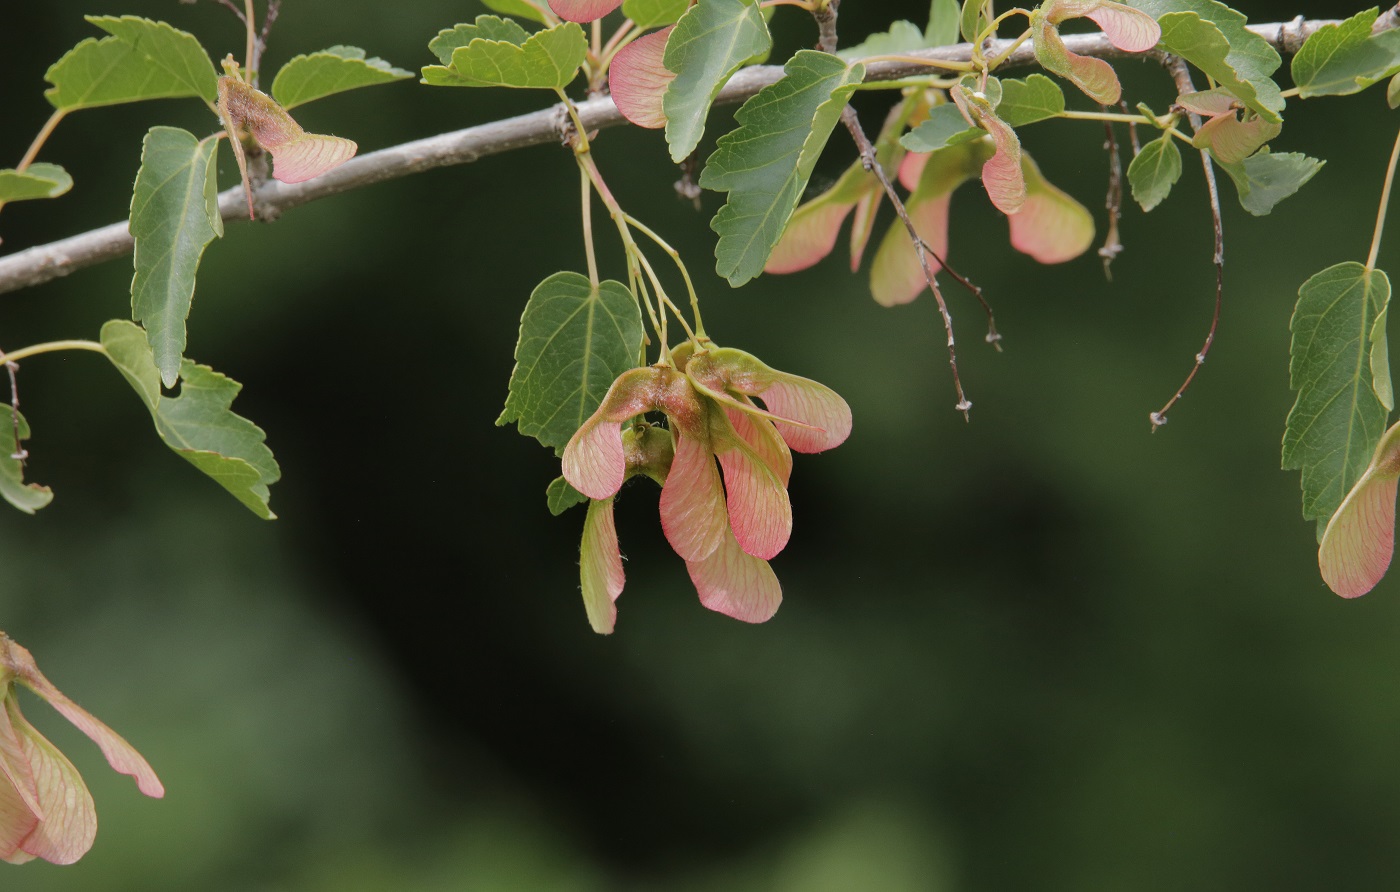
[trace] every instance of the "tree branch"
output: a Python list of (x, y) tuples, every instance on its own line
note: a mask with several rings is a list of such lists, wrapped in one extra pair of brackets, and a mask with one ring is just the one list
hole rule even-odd
[[(393, 146), (353, 158), (342, 166), (311, 181), (290, 185), (268, 180), (255, 191), (255, 204), (261, 217), (271, 219), (299, 205), (361, 187), (441, 167), (470, 163), (485, 157), (558, 140), (558, 113), (552, 108)], [(134, 247), (126, 220), (0, 258), (0, 293), (21, 290), (130, 253)], [(736, 73), (718, 97), (717, 104), (740, 103), (783, 76), (780, 66), (753, 66)], [(1295, 52), (1309, 34), (1332, 21), (1296, 21), (1255, 26), (1249, 28), (1283, 53)], [(583, 126), (590, 131), (625, 123), (609, 97), (601, 97), (576, 104)], [(1117, 59), (1129, 55), (1115, 48), (1102, 34), (1065, 35), (1067, 48), (1078, 55)], [(929, 68), (909, 63), (882, 61), (867, 65), (867, 81), (893, 80), (929, 72)], [(219, 193), (219, 211), (228, 223), (248, 218), (241, 185)], [(913, 58), (965, 62), (972, 58), (968, 43), (909, 53)], [(1033, 47), (1024, 43), (1006, 61), (1007, 67), (1034, 64)], [(991, 56), (1011, 41), (990, 41), (986, 51)]]

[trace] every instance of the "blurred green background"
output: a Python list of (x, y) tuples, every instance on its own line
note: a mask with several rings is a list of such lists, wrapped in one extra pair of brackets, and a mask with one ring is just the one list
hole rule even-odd
[[(973, 185), (955, 198), (951, 260), (986, 289), (1006, 338), (1002, 355), (983, 346), (980, 310), (950, 288), (973, 423), (957, 414), (933, 302), (881, 310), (838, 255), (812, 271), (732, 289), (711, 275), (713, 193), (701, 215), (673, 197), (673, 170), (657, 133), (608, 130), (596, 143), (600, 165), (623, 204), (678, 246), (699, 276), (713, 336), (837, 388), (854, 408), (856, 431), (840, 450), (796, 462), (793, 543), (774, 562), (787, 598), (775, 620), (753, 628), (704, 611), (657, 527), (655, 487), (629, 487), (617, 513), (629, 580), (613, 637), (590, 633), (576, 591), (580, 510), (552, 519), (542, 495), (558, 463), (534, 442), (497, 427), (520, 311), (533, 285), (558, 268), (583, 269), (575, 172), (564, 150), (547, 145), (369, 188), (294, 210), (274, 225), (233, 225), (205, 257), (190, 326), (190, 353), (246, 385), (234, 408), (264, 427), (285, 476), (272, 492), (279, 521), (263, 524), (159, 443), (139, 402), (101, 357), (71, 353), (26, 361), (19, 380), (33, 434), (30, 475), (58, 494), (36, 518), (0, 512), (0, 625), (32, 650), (53, 681), (128, 737), (162, 774), (168, 798), (148, 801), (43, 704), (25, 701), (29, 714), (84, 770), (102, 820), (96, 846), (78, 866), (5, 868), (0, 889), (30, 890), (1096, 890), (1386, 888), (1400, 870), (1400, 578), (1353, 603), (1331, 596), (1317, 574), (1313, 526), (1300, 518), (1297, 474), (1277, 470), (1288, 391), (1288, 320), (1299, 284), (1332, 262), (1364, 259), (1395, 119), (1378, 92), (1293, 106), (1279, 147), (1329, 159), (1313, 183), (1267, 218), (1249, 218), (1226, 185), (1226, 307), (1218, 342), (1194, 387), (1155, 436), (1146, 422), (1188, 372), (1212, 311), (1211, 229), (1200, 168), (1191, 158), (1170, 202), (1147, 217), (1129, 202), (1111, 284), (1094, 256), (1046, 269), (1007, 248), (1005, 225)], [(145, 129), (160, 122), (211, 133), (218, 124), (197, 102), (173, 101), (82, 112), (63, 123), (41, 158), (66, 165), (78, 184), (65, 199), (8, 206), (0, 222), (6, 252), (123, 218)], [(44, 70), (92, 29), (80, 15), (141, 13), (195, 32), (216, 57), (243, 47), (236, 20), (209, 0), (68, 0), (12, 5), (0, 27), (0, 158), (14, 164), (46, 116)], [(267, 55), (268, 72), (296, 53), (348, 42), (410, 70), (431, 62), (427, 39), (482, 10), (472, 3), (286, 0)], [(540, 94), (428, 89), (405, 83), (342, 95), (301, 110), (307, 129), (351, 136), (366, 150), (545, 106)], [(95, 334), (103, 320), (129, 314), (130, 263), (120, 260), (0, 300), (0, 347)], [(1022, 134), (1047, 176), (1103, 216), (1106, 160), (1098, 125), (1050, 121)], [(848, 3), (841, 12), (845, 41), (927, 11), (922, 1)], [(1354, 3), (1238, 3), (1255, 21), (1352, 13)], [(1124, 65), (1129, 98), (1165, 108), (1170, 85), (1152, 64)], [(781, 8), (775, 26), (789, 51), (816, 38), (798, 12)], [(817, 177), (829, 184), (854, 154), (837, 133)], [(1400, 269), (1393, 227), (1380, 263)], [(604, 274), (621, 277), (618, 252), (607, 247)], [(873, 127), (884, 99), (861, 97)], [(221, 183), (238, 176), (224, 151)]]

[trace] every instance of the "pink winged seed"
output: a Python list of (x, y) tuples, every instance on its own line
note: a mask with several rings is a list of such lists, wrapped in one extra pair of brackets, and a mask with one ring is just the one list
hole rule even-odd
[(11, 700), (8, 706), (27, 760), (32, 767), (44, 816), (20, 847), (26, 853), (58, 865), (72, 864), (81, 858), (91, 847), (96, 835), (96, 816), (94, 803), (80, 775), (72, 763), (20, 715)]
[(778, 477), (783, 486), (788, 486), (793, 462), (790, 448), (776, 430), (774, 423), (765, 418), (758, 418), (738, 409), (726, 406), (725, 413), (736, 434), (756, 452)]
[(792, 526), (792, 515), (790, 502), (786, 489), (775, 473), (760, 456), (738, 438), (731, 435), (727, 446), (718, 451), (718, 458), (723, 471), (728, 516), (733, 535), (746, 553), (765, 560), (775, 557), (788, 543)]
[(659, 501), (659, 510), (664, 534), (675, 552), (686, 561), (700, 561), (710, 556), (728, 534), (729, 524), (721, 479), (708, 443), (698, 437), (673, 427), (676, 438), (676, 453)]
[(273, 158), (273, 178), (288, 184), (303, 182), (321, 175), (349, 160), (356, 154), (358, 144), (348, 139), (334, 136), (304, 133), (281, 146), (265, 146)]
[(1080, 256), (1091, 246), (1095, 232), (1093, 217), (1079, 202), (1044, 179), (1030, 159), (1026, 156), (1024, 165), (1027, 183), (1027, 199), (1019, 213), (1008, 217), (1011, 244), (1017, 250), (1044, 264), (1062, 263)]
[(704, 379), (702, 385), (762, 399), (777, 429), (789, 447), (800, 452), (820, 452), (838, 445), (848, 437), (851, 429), (851, 415), (848, 405), (835, 391), (813, 380), (773, 369), (752, 355), (733, 348), (712, 348), (706, 355), (696, 357), (691, 367), (694, 377)]
[(1347, 598), (1357, 597), (1370, 591), (1384, 576), (1390, 564), (1394, 551), (1397, 477), (1382, 478), (1366, 475), (1347, 497), (1329, 522), (1319, 548), (1319, 565), (1324, 580), (1335, 593)]
[(142, 793), (153, 798), (164, 797), (164, 788), (149, 764), (124, 738), (79, 706), (50, 683), (37, 668), (27, 650), (11, 642), (12, 653), (18, 652), (28, 659), (28, 666), (22, 666), (18, 674), (20, 681), (45, 700), (95, 743), (111, 767), (118, 772), (133, 777)]
[(674, 26), (670, 26), (637, 39), (615, 55), (609, 67), (609, 89), (614, 103), (624, 118), (636, 125), (651, 129), (664, 128), (667, 122), (663, 105), (664, 94), (675, 75), (663, 66), (663, 58), (667, 39)]
[(873, 231), (876, 216), (884, 197), (883, 191), (878, 186), (869, 191), (857, 202), (852, 220), (849, 249), (850, 257), (850, 267), (852, 274), (858, 271), (866, 248)]
[(1394, 548), (1397, 483), (1400, 479), (1400, 422), (1388, 429), (1379, 442), (1369, 466), (1344, 499), (1328, 523), (1319, 546), (1319, 564), (1323, 578), (1335, 593), (1348, 598), (1360, 596), (1371, 590), (1385, 574), (1391, 561)]
[[(872, 295), (879, 304), (889, 307), (911, 302), (929, 286), (915, 248), (902, 226), (898, 231), (889, 232), (878, 248), (870, 270), (870, 284)], [(911, 199), (906, 209), (922, 241), (939, 257), (947, 257), (951, 191), (916, 203)], [(930, 271), (935, 273), (942, 267), (931, 253), (927, 258)], [(924, 157), (911, 154), (907, 158)]]
[(963, 112), (977, 120), (990, 135), (995, 145), (995, 153), (982, 165), (981, 178), (989, 198), (997, 209), (1008, 215), (1018, 213), (1026, 197), (1026, 186), (1022, 171), (1020, 142), (1013, 129), (998, 117), (984, 100), (974, 99), (971, 91), (959, 85), (953, 89), (952, 96)]
[(614, 381), (598, 408), (571, 437), (562, 455), (562, 475), (575, 489), (593, 499), (606, 499), (616, 494), (624, 481), (626, 473), (626, 457), (619, 425), (630, 418), (655, 408), (658, 392), (664, 385), (663, 375), (655, 368), (639, 368), (626, 371)]
[(1084, 14), (1101, 28), (1110, 42), (1119, 49), (1128, 52), (1146, 52), (1154, 47), (1161, 38), (1160, 26), (1152, 16), (1144, 11), (1114, 2), (1102, 2), (1097, 4), (1097, 8)]
[(617, 9), (621, 4), (622, 0), (549, 0), (549, 8), (562, 19), (580, 23), (587, 23), (599, 19)]
[(848, 404), (834, 391), (824, 385), (806, 378), (779, 372), (770, 386), (762, 392), (761, 398), (773, 414), (809, 425), (803, 428), (776, 422), (776, 426), (783, 438), (793, 450), (805, 453), (817, 453), (833, 448), (846, 440), (852, 430), (852, 415)]
[(898, 178), (901, 184), (912, 193), (916, 189), (919, 183), (925, 166), (930, 157), (930, 153), (922, 153), (908, 152), (901, 161), (898, 171)]
[(15, 864), (35, 857), (20, 848), (44, 816), (37, 786), (21, 743), (11, 722), (8, 710), (0, 708), (0, 858)]
[(1194, 145), (1208, 147), (1217, 161), (1225, 163), (1236, 163), (1244, 160), (1277, 135), (1281, 129), (1278, 125), (1256, 117), (1246, 122), (1240, 121), (1234, 112), (1215, 117), (1203, 124), (1193, 140)]
[[(231, 140), (237, 140), (239, 131), (246, 129), (256, 143), (272, 155), (274, 164), (273, 177), (284, 183), (302, 182), (323, 174), (353, 157), (357, 150), (356, 143), (345, 138), (308, 133), (272, 98), (234, 77), (224, 76), (218, 80), (219, 109), (227, 127), (233, 129), (229, 134)], [(241, 157), (241, 146), (235, 145), (235, 154)]]
[(592, 499), (606, 499), (616, 494), (625, 479), (626, 461), (619, 421), (612, 421), (606, 418), (599, 419), (595, 413), (571, 438), (562, 457), (562, 475), (576, 490)]
[(776, 274), (792, 273), (811, 267), (828, 255), (834, 248), (841, 226), (856, 204), (817, 201), (797, 208), (765, 265), (764, 272)]
[(617, 612), (615, 602), (624, 588), (625, 579), (615, 525), (612, 498), (591, 501), (587, 512), (580, 549), (580, 578), (585, 609), (591, 626), (596, 633), (611, 634), (614, 630)]
[(768, 563), (745, 552), (732, 535), (726, 534), (714, 552), (703, 561), (687, 561), (687, 569), (704, 607), (743, 622), (760, 623), (769, 619), (777, 612), (782, 600), (781, 586)]
[(1218, 90), (1207, 90), (1190, 93), (1182, 94), (1176, 100), (1177, 104), (1188, 111), (1212, 118), (1224, 115), (1243, 107), (1241, 102), (1235, 97), (1225, 92)]
[(1036, 58), (1045, 68), (1070, 80), (1082, 91), (1095, 101), (1105, 105), (1115, 105), (1121, 97), (1121, 85), (1111, 65), (1103, 60), (1079, 55), (1068, 50), (1051, 20), (1047, 17), (1040, 19), (1034, 45)]

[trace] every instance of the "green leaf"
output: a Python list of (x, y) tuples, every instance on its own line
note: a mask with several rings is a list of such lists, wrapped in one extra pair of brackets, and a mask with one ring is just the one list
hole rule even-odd
[(1397, 74), (1388, 85), (1386, 98), (1388, 106), (1393, 110), (1400, 107), (1400, 74)]
[(925, 32), (925, 45), (931, 47), (949, 46), (959, 42), (959, 26), (960, 12), (957, 0), (931, 0), (929, 19)]
[(481, 0), (484, 6), (505, 16), (514, 16), (547, 25), (551, 23), (549, 17), (543, 10), (547, 8), (547, 4), (542, 0), (538, 4), (524, 0)]
[(412, 73), (392, 66), (379, 57), (366, 58), (365, 50), (350, 46), (333, 46), (323, 51), (294, 57), (279, 70), (271, 86), (271, 95), (285, 110), (333, 94), (366, 86), (387, 83), (412, 77)]
[(547, 504), (549, 510), (552, 515), (557, 516), (575, 505), (589, 501), (589, 498), (576, 490), (561, 476), (554, 479), (549, 485), (546, 492)]
[(625, 16), (633, 21), (639, 29), (646, 30), (676, 23), (689, 7), (689, 0), (623, 0), (622, 9)]
[(134, 186), (129, 228), (135, 242), (134, 262), (135, 272), (131, 287), (133, 319), (144, 324), (164, 385), (172, 387), (178, 375), (186, 340), (185, 320), (190, 310), (199, 262), (207, 245), (224, 232), (217, 204), (216, 160), (218, 140), (211, 138), (201, 141), (185, 130), (157, 125), (149, 131), (143, 143), (142, 162)]
[(1048, 77), (1037, 73), (1029, 75), (1026, 79), (1001, 79), (1002, 98), (996, 109), (997, 115), (1010, 126), (1017, 127), (1061, 116), (1065, 110), (1064, 94), (1060, 87)]
[(588, 52), (587, 38), (578, 23), (567, 22), (535, 33), (519, 44), (510, 39), (492, 40), (478, 37), (452, 51), (450, 67), (428, 66), (423, 69), (423, 82), (432, 85), (447, 86), (561, 89), (574, 79)]
[(1317, 521), (1319, 538), (1339, 504), (1364, 472), (1386, 425), (1387, 410), (1376, 391), (1389, 391), (1388, 381), (1378, 389), (1373, 378), (1376, 321), (1386, 312), (1391, 286), (1384, 272), (1369, 269), (1357, 262), (1346, 262), (1329, 267), (1310, 278), (1299, 290), (1299, 299), (1291, 322), (1290, 385), (1299, 395), (1288, 417), (1282, 447), (1282, 468), (1302, 470), (1303, 516)]
[(989, 26), (992, 18), (988, 7), (991, 0), (964, 0), (960, 18), (960, 30), (964, 40), (970, 43), (977, 42), (982, 31)]
[(1181, 56), (1207, 74), (1271, 123), (1279, 123), (1285, 102), (1276, 83), (1270, 77), (1282, 62), (1280, 56), (1265, 39), (1247, 29), (1245, 16), (1214, 0), (1134, 0), (1131, 5), (1148, 12), (1159, 20), (1162, 31), (1160, 46)]
[(705, 122), (711, 103), (734, 72), (744, 65), (765, 56), (771, 48), (771, 39), (764, 19), (755, 0), (698, 0), (679, 20), (668, 38), (663, 61), (665, 68), (676, 73), (664, 96), (663, 107), (667, 118), (666, 135), (672, 160), (679, 163), (693, 152), (703, 135)]
[(1182, 165), (1180, 153), (1170, 133), (1146, 144), (1129, 165), (1128, 175), (1134, 199), (1140, 204), (1145, 212), (1151, 211), (1166, 198), (1181, 175)]
[(24, 466), (22, 460), (16, 457), (20, 452), (20, 442), (30, 437), (30, 429), (22, 414), (18, 414), (18, 442), (16, 438), (16, 414), (10, 405), (0, 404), (0, 496), (21, 512), (32, 514), (49, 504), (54, 496), (49, 487), (33, 483), (27, 484), (23, 482)]
[(111, 17), (87, 16), (87, 21), (109, 33), (111, 37), (85, 40), (54, 64), (45, 76), (54, 86), (44, 95), (56, 109), (72, 110), (157, 98), (200, 97), (213, 104), (217, 97), (217, 74), (207, 52), (194, 36), (164, 23), (133, 16)]
[(89, 38), (81, 42), (48, 69), (46, 80), (52, 85), (44, 95), (55, 108), (69, 111), (151, 99), (201, 96), (199, 90), (155, 64), (135, 44), (110, 36), (101, 39)]
[(531, 295), (523, 313), (507, 400), (497, 426), (515, 421), (521, 434), (534, 437), (558, 454), (585, 420), (596, 410), (617, 375), (635, 366), (644, 340), (640, 310), (632, 293), (618, 281), (605, 281), (595, 288), (585, 276), (571, 272), (558, 272), (545, 279)]
[(125, 320), (111, 320), (102, 327), (100, 339), (112, 363), (128, 381), (151, 413), (158, 435), (173, 450), (222, 486), (259, 517), (266, 519), (276, 518), (269, 508), (269, 486), (280, 478), (279, 466), (264, 442), (265, 433), (250, 421), (232, 412), (230, 406), (242, 385), (207, 367), (185, 359), (180, 368), (181, 390), (179, 397), (167, 397), (160, 394), (160, 379), (145, 334), (137, 325)]
[(1347, 95), (1364, 89), (1400, 70), (1400, 32), (1388, 30), (1372, 36), (1371, 29), (1377, 17), (1377, 10), (1373, 8), (1359, 13), (1338, 24), (1324, 25), (1310, 36), (1294, 57), (1291, 66), (1292, 77), (1303, 98), (1324, 95)]
[(900, 144), (911, 152), (928, 152), (981, 137), (986, 132), (979, 128), (971, 127), (958, 108), (953, 103), (946, 103), (930, 110), (926, 119), (899, 140)]
[(451, 66), (453, 54), (458, 47), (465, 47), (477, 38), (498, 41), (506, 41), (518, 46), (524, 44), (531, 34), (516, 22), (512, 20), (489, 15), (479, 15), (472, 24), (458, 24), (454, 28), (441, 31), (429, 44), (429, 48), (439, 59), (443, 66)]
[(12, 169), (0, 170), (0, 204), (16, 201), (60, 197), (72, 188), (72, 177), (59, 165), (44, 163), (33, 163), (23, 172)]
[(867, 56), (878, 55), (895, 55), (904, 54), (923, 48), (927, 45), (922, 31), (911, 22), (900, 20), (893, 23), (888, 31), (872, 34), (860, 43), (839, 51), (836, 55), (844, 60), (853, 61)]
[(704, 188), (731, 193), (728, 200), (710, 224), (720, 237), (716, 248), (717, 272), (736, 287), (760, 274), (807, 184), (810, 174), (850, 95), (865, 76), (862, 64), (850, 66), (835, 56), (802, 49), (784, 65), (784, 77), (749, 99), (735, 115), (741, 127), (719, 139), (716, 150), (708, 159), (699, 184)]
[(1252, 214), (1261, 216), (1270, 213), (1277, 204), (1292, 195), (1315, 175), (1326, 162), (1298, 153), (1271, 153), (1265, 149), (1239, 163), (1217, 163), (1233, 180), (1237, 188), (1242, 206)]

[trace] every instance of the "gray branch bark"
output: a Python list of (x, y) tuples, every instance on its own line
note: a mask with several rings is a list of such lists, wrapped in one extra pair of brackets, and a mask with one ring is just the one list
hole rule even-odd
[[(291, 185), (269, 180), (254, 190), (255, 206), (261, 219), (271, 219), (299, 205), (361, 187), (441, 167), (465, 164), (497, 154), (561, 139), (564, 120), (561, 105), (543, 110), (410, 142), (355, 157), (337, 169), (307, 182)], [(125, 220), (81, 234), (0, 257), (0, 294), (27, 288), (130, 253), (134, 245)], [(716, 102), (729, 104), (741, 102), (782, 77), (780, 66), (751, 66), (734, 75)], [(1310, 33), (1332, 21), (1299, 20), (1250, 27), (1283, 54), (1295, 53)], [(604, 97), (578, 103), (579, 116), (589, 132), (625, 123), (610, 98)], [(1067, 47), (1076, 54), (1106, 58), (1126, 56), (1099, 34), (1066, 35)], [(909, 63), (876, 62), (868, 66), (867, 81), (882, 81), (929, 73), (929, 68)], [(248, 220), (241, 186), (219, 193), (219, 209), (226, 222)], [(915, 57), (948, 61), (969, 61), (970, 45), (961, 44), (911, 53)], [(1007, 64), (1015, 67), (1034, 63), (1033, 49), (1028, 42), (1013, 53)], [(990, 57), (1009, 45), (1008, 41), (991, 41), (986, 52)]]

